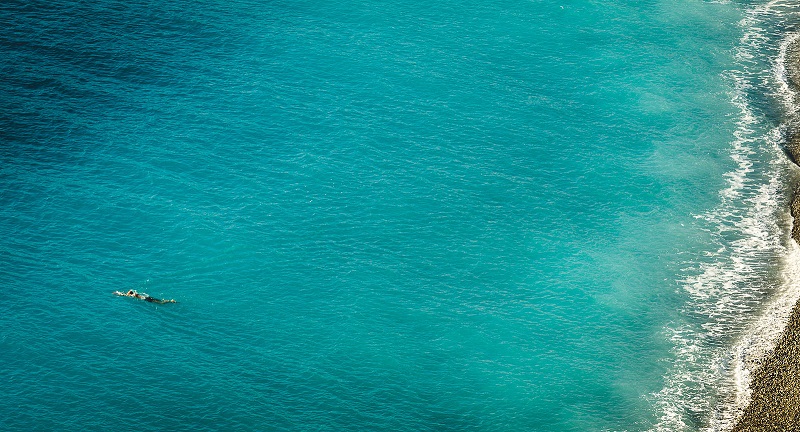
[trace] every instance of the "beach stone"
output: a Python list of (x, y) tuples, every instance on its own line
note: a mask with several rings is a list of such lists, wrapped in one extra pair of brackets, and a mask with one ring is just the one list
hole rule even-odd
[(800, 88), (800, 39), (797, 39), (788, 45), (786, 55), (786, 67), (787, 77), (790, 83), (797, 88)]
[(790, 206), (790, 212), (793, 219), (792, 232), (792, 238), (800, 245), (800, 187), (794, 193)]
[(800, 318), (800, 301), (793, 309), (786, 329), (774, 349), (764, 360), (760, 367), (754, 372), (751, 383), (752, 398), (732, 432), (756, 432), (779, 431), (783, 432), (800, 431)]
[[(764, 358), (753, 373), (750, 386), (751, 392), (751, 400), (731, 432), (800, 432), (800, 301), (793, 308), (787, 326), (773, 350)], [(800, 92), (800, 38), (787, 46), (786, 59), (786, 71), (789, 84)], [(795, 164), (800, 165), (800, 125), (789, 125), (787, 133), (787, 139), (784, 148), (788, 156)], [(790, 211), (793, 218), (792, 237), (800, 245), (800, 187), (794, 193), (790, 206)]]

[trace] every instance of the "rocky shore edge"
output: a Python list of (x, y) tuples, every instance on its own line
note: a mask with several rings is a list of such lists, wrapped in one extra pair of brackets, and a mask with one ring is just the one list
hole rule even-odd
[[(751, 377), (750, 387), (751, 391), (751, 401), (744, 409), (732, 432), (800, 431), (800, 301), (794, 307), (784, 330), (775, 347), (762, 361)], [(800, 90), (800, 38), (787, 47), (785, 71), (790, 84), (796, 90)], [(800, 126), (794, 124), (789, 131), (787, 142), (784, 148), (788, 156), (795, 164), (800, 165)], [(790, 206), (791, 215), (793, 219), (792, 238), (800, 245), (800, 187), (794, 191)]]

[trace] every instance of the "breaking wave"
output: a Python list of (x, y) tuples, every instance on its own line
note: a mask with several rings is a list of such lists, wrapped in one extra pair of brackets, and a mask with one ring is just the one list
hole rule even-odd
[(684, 320), (670, 325), (665, 331), (673, 345), (674, 360), (661, 391), (652, 395), (658, 419), (653, 432), (701, 430), (719, 432), (730, 430), (749, 400), (750, 375), (759, 360), (774, 346), (800, 293), (800, 249), (790, 238), (790, 217), (787, 204), (788, 188), (794, 168), (781, 149), (785, 136), (786, 121), (773, 121), (768, 102), (778, 99), (783, 108), (782, 118), (796, 114), (793, 91), (787, 83), (785, 63), (787, 45), (799, 36), (787, 32), (798, 15), (797, 6), (783, 1), (773, 1), (766, 4), (749, 8), (740, 24), (742, 35), (735, 53), (735, 69), (726, 74), (732, 88), (731, 103), (738, 109), (735, 133), (729, 147), (734, 169), (725, 174), (726, 187), (720, 191), (718, 207), (695, 217), (699, 228), (709, 234), (713, 241), (704, 255), (687, 260), (679, 285), (687, 299), (683, 312)]

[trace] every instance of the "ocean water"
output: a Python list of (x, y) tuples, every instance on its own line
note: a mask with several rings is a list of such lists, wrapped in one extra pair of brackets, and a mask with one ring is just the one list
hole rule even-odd
[[(769, 347), (797, 294), (799, 253), (789, 237), (787, 202), (799, 176), (780, 148), (796, 115), (784, 69), (786, 43), (796, 37), (800, 6), (788, 1), (611, 0), (410, 2), (405, 0), (359, 1), (5, 1), (0, 4), (0, 394), (0, 429), (12, 431), (59, 430), (132, 430), (679, 431), (724, 430), (747, 397), (748, 366)], [(179, 303), (157, 305), (111, 295), (130, 288)]]

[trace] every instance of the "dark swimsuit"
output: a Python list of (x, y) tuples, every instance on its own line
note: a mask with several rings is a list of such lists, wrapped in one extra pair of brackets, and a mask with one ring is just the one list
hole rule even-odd
[(173, 301), (157, 299), (149, 296), (148, 296), (144, 298), (145, 301), (150, 302), (161, 304), (170, 303), (174, 302)]

